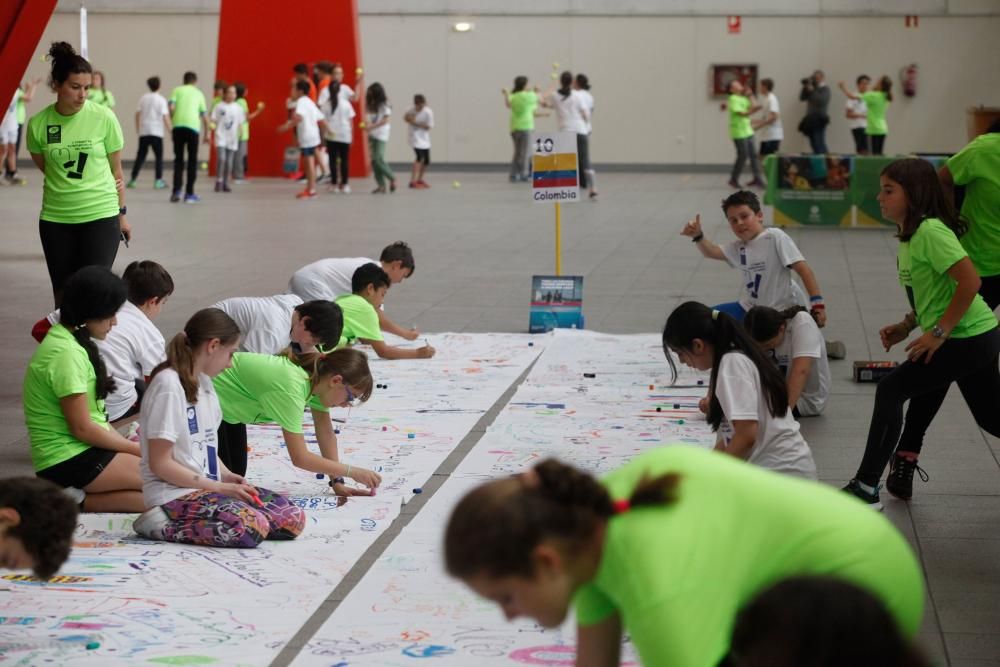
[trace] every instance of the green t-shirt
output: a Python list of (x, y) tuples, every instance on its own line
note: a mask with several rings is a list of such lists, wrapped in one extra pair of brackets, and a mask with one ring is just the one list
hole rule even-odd
[(44, 470), (88, 450), (91, 446), (73, 437), (60, 404), (60, 399), (76, 394), (86, 394), (91, 420), (105, 428), (109, 428), (103, 400), (96, 398), (96, 374), (85, 349), (77, 342), (66, 327), (58, 324), (51, 328), (32, 356), (25, 374), (22, 391), (24, 413), (30, 441), (32, 462), (36, 471)]
[(110, 91), (91, 88), (88, 92), (88, 100), (112, 109), (115, 105), (115, 99), (113, 95)]
[(15, 91), (15, 97), (16, 103), (15, 112), (16, 120), (18, 125), (23, 125), (26, 120), (26, 104), (23, 98), (25, 93), (19, 88)]
[[(241, 126), (239, 140), (242, 141), (248, 141), (250, 131), (249, 120), (243, 122)], [(249, 107), (245, 98), (239, 98), (235, 101), (243, 110), (246, 117), (249, 118)]]
[(54, 103), (29, 119), (26, 138), (27, 150), (33, 154), (41, 154), (45, 160), (45, 165), (41, 219), (51, 222), (72, 223), (88, 222), (118, 215), (119, 201), (108, 155), (122, 150), (124, 143), (122, 131), (116, 116), (109, 108), (87, 101), (76, 114), (65, 116), (57, 112)]
[[(955, 292), (956, 282), (946, 273), (950, 268), (968, 255), (951, 229), (935, 218), (928, 218), (923, 221), (908, 242), (909, 250), (910, 271), (917, 321), (922, 330), (929, 331), (936, 325), (946, 310)], [(969, 308), (949, 335), (953, 338), (967, 338), (987, 332), (996, 327), (998, 321), (981, 296), (977, 294)]]
[(749, 116), (743, 115), (742, 114), (749, 111), (751, 104), (749, 99), (742, 95), (733, 94), (728, 97), (727, 105), (729, 113), (729, 126), (731, 139), (742, 139), (753, 136), (753, 131)]
[(511, 131), (530, 131), (534, 130), (534, 113), (538, 105), (538, 95), (532, 90), (524, 90), (513, 93), (509, 97), (511, 111), (510, 124)]
[(866, 134), (871, 135), (885, 135), (889, 132), (886, 117), (887, 109), (890, 103), (884, 92), (871, 90), (864, 92), (859, 95), (864, 102), (867, 108), (867, 123)]
[(275, 423), (285, 430), (294, 433), (303, 433), (303, 417), (306, 406), (325, 410), (312, 395), (309, 377), (306, 371), (282, 356), (238, 352), (233, 355), (233, 365), (212, 379), (221, 405), (224, 421), (231, 423), (255, 424), (264, 423)]
[(172, 106), (172, 114), (171, 119), (173, 127), (181, 127), (200, 132), (201, 128), (200, 118), (206, 113), (206, 102), (204, 94), (192, 84), (185, 84), (174, 89), (168, 101)]
[(958, 153), (948, 160), (947, 166), (955, 184), (967, 186), (961, 210), (962, 217), (968, 222), (969, 228), (960, 240), (976, 267), (980, 275), (986, 277), (1000, 275), (1000, 133), (992, 133), (979, 136)]
[(339, 296), (334, 302), (342, 308), (344, 324), (342, 334), (337, 348), (352, 344), (358, 339), (379, 341), (383, 340), (378, 314), (375, 308), (361, 296), (356, 294)]
[(681, 474), (678, 501), (661, 507), (638, 507), (609, 520), (601, 561), (596, 577), (576, 591), (574, 602), (578, 623), (587, 627), (618, 613), (644, 665), (677, 665), (687, 667), (713, 667), (727, 653), (736, 613), (759, 592), (782, 579), (797, 575), (826, 575), (838, 577), (865, 588), (884, 601), (906, 635), (912, 637), (920, 626), (924, 597), (923, 574), (908, 544), (885, 517), (835, 488), (768, 471), (722, 454), (676, 444), (646, 452), (602, 480), (614, 499), (627, 498), (643, 476), (675, 472)]

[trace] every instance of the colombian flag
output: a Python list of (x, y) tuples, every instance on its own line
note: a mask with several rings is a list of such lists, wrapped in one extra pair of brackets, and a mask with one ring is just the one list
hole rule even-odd
[(533, 187), (538, 188), (565, 187), (578, 187), (577, 156), (573, 153), (557, 153), (552, 155), (540, 156), (535, 156), (533, 162)]

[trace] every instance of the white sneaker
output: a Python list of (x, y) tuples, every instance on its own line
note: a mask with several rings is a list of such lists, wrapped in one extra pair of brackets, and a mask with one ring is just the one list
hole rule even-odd
[(348, 194), (352, 191), (349, 185), (345, 185), (341, 187), (340, 192), (343, 194)]
[(164, 540), (163, 531), (170, 519), (159, 505), (139, 515), (135, 520), (133, 524), (133, 530), (141, 536), (156, 540)]
[(85, 491), (79, 488), (73, 487), (64, 487), (62, 490), (64, 494), (71, 498), (75, 504), (79, 505), (84, 502), (86, 495)]

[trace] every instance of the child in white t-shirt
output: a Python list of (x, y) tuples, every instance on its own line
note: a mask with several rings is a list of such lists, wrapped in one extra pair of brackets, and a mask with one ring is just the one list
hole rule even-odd
[(286, 123), (279, 127), (279, 131), (286, 131), (294, 125), (300, 148), (307, 182), (305, 189), (295, 196), (299, 199), (316, 198), (316, 149), (321, 143), (321, 129), (324, 134), (330, 132), (322, 113), (316, 103), (308, 96), (310, 91), (309, 82), (305, 80), (297, 80), (292, 90), (294, 105), (292, 116)]
[(367, 110), (368, 122), (365, 129), (368, 134), (370, 156), (373, 173), (378, 187), (371, 194), (384, 194), (388, 185), (388, 192), (394, 192), (396, 188), (395, 175), (385, 158), (385, 152), (391, 129), (391, 108), (384, 88), (379, 82), (374, 82), (367, 88), (365, 104)]
[(286, 498), (264, 488), (251, 486), (242, 476), (233, 473), (219, 460), (217, 432), (222, 420), (222, 412), (211, 378), (232, 366), (232, 356), (238, 344), (240, 332), (234, 321), (219, 309), (209, 308), (196, 312), (167, 347), (167, 360), (155, 370), (146, 395), (141, 418), (141, 472), (143, 483), (143, 497), (147, 510), (136, 519), (132, 527), (139, 534), (150, 539), (218, 547), (255, 548), (265, 539), (293, 539), (301, 533), (305, 522), (305, 513)]
[[(379, 264), (388, 275), (392, 285), (398, 284), (411, 276), (415, 267), (412, 249), (406, 242), (398, 241), (383, 248), (378, 262), (368, 258), (328, 258), (319, 260), (297, 270), (289, 281), (288, 292), (308, 301), (320, 299), (330, 301), (353, 292), (352, 280), (356, 270), (366, 264)], [(378, 311), (380, 329), (409, 340), (416, 340), (421, 334), (416, 328), (406, 329), (393, 322), (380, 307)]]
[[(780, 309), (809, 304), (810, 313), (821, 328), (826, 324), (825, 308), (816, 277), (792, 239), (781, 229), (763, 227), (763, 216), (759, 200), (753, 192), (742, 190), (734, 193), (723, 201), (722, 208), (737, 240), (718, 245), (705, 238), (698, 215), (685, 225), (681, 233), (691, 238), (703, 256), (721, 261), (741, 270), (743, 277), (739, 301), (719, 304), (714, 307), (741, 322), (749, 308), (759, 305)], [(809, 296), (808, 301), (792, 277), (793, 272), (798, 275)]]
[[(338, 63), (333, 63), (330, 84), (319, 91), (318, 104), (325, 117), (328, 128), (325, 140), (330, 163), (331, 182), (329, 188), (331, 192), (350, 194), (349, 175), (349, 159), (350, 149), (353, 139), (353, 119), (357, 116), (353, 104), (359, 98), (358, 93), (343, 81), (343, 67)], [(357, 80), (360, 85), (362, 74), (358, 73)]]
[(224, 300), (212, 305), (229, 315), (237, 324), (244, 334), (238, 351), (265, 354), (276, 354), (291, 346), (296, 353), (334, 350), (338, 344), (343, 328), (343, 315), (340, 307), (328, 300), (314, 300), (306, 302), (294, 294), (283, 294), (270, 297), (237, 297)]
[(247, 116), (241, 105), (236, 102), (237, 96), (235, 85), (227, 85), (224, 90), (222, 101), (215, 105), (212, 110), (210, 116), (217, 156), (217, 178), (215, 186), (215, 192), (231, 192), (229, 185), (229, 179), (233, 169), (235, 157), (239, 148), (240, 136), (242, 126), (247, 120)]
[[(855, 143), (855, 152), (860, 155), (867, 155), (870, 151), (867, 130), (867, 120), (868, 110), (865, 101), (859, 97), (857, 98), (848, 97), (846, 102), (845, 115)], [(868, 91), (871, 80), (869, 76), (862, 74), (856, 80), (858, 96)]]
[(817, 479), (817, 472), (810, 449), (802, 436), (789, 408), (787, 387), (783, 376), (775, 364), (766, 358), (756, 344), (729, 315), (696, 302), (685, 302), (668, 316), (663, 333), (664, 352), (676, 378), (677, 370), (672, 354), (677, 355), (681, 363), (701, 371), (712, 370), (709, 389), (707, 419), (719, 436), (715, 449), (765, 468), (808, 479)]
[(434, 125), (433, 111), (427, 106), (425, 96), (417, 93), (414, 97), (414, 107), (405, 113), (404, 118), (409, 127), (409, 142), (415, 153), (415, 160), (413, 164), (409, 188), (426, 189), (430, 187), (424, 180), (424, 175), (427, 167), (430, 163), (430, 131)]
[(798, 306), (779, 311), (765, 306), (755, 306), (748, 311), (743, 323), (744, 327), (765, 352), (772, 355), (779, 368), (784, 372), (788, 387), (789, 403), (796, 418), (820, 415), (825, 407), (829, 395), (831, 380), (829, 365), (821, 332), (813, 319), (802, 307)]
[[(133, 420), (139, 413), (147, 381), (156, 366), (165, 359), (165, 340), (153, 322), (160, 314), (163, 306), (175, 288), (172, 278), (161, 264), (148, 260), (131, 262), (121, 276), (127, 288), (127, 300), (116, 313), (116, 324), (103, 340), (94, 340), (109, 376), (114, 380), (114, 386), (105, 399), (105, 408), (109, 421), (121, 425)], [(49, 328), (60, 322), (60, 310), (55, 310), (33, 327), (32, 334), (40, 343)]]
[(158, 92), (161, 84), (159, 77), (153, 76), (146, 80), (149, 91), (140, 98), (135, 116), (136, 130), (139, 137), (138, 151), (127, 187), (134, 188), (139, 174), (146, 158), (148, 150), (152, 149), (155, 160), (155, 189), (165, 189), (167, 185), (163, 178), (163, 139), (165, 131), (171, 128), (169, 107), (166, 99)]

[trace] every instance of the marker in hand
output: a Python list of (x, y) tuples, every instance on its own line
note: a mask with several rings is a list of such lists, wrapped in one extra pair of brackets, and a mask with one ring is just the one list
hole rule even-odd
[(127, 248), (129, 247), (129, 240), (125, 232), (123, 230), (120, 234), (120, 238)]
[(263, 509), (264, 505), (259, 496), (255, 491), (250, 491), (249, 493), (255, 504)]

